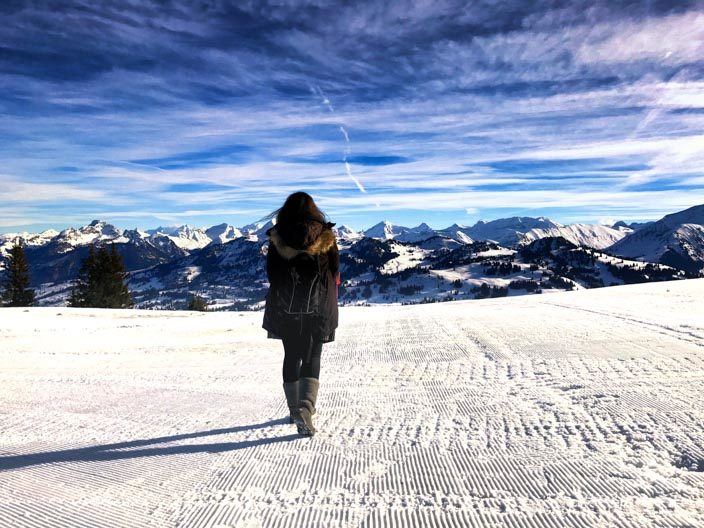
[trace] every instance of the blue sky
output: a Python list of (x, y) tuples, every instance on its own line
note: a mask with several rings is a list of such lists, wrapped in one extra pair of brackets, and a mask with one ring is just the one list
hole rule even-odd
[(629, 1), (564, 2), (486, 1), (350, 2), (283, 0), (273, 2), (77, 1), (34, 2), (5, 0), (0, 7), (0, 232), (79, 226), (99, 217), (123, 228), (179, 224), (207, 226), (225, 222), (240, 226), (257, 220), (279, 206), (290, 191), (307, 190), (336, 223), (364, 229), (384, 219), (407, 226), (424, 221), (437, 228), (513, 215), (544, 216), (563, 222), (655, 219), (704, 201), (704, 9), (701, 2)]

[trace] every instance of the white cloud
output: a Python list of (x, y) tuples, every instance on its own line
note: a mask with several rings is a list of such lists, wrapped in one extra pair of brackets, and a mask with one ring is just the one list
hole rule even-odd
[(467, 204), (481, 204), (481, 209), (508, 209), (538, 212), (542, 209), (561, 209), (565, 210), (586, 209), (625, 211), (635, 214), (641, 214), (648, 211), (660, 211), (664, 214), (683, 209), (701, 203), (701, 198), (686, 190), (655, 191), (645, 192), (610, 191), (575, 192), (571, 190), (529, 190), (525, 191), (502, 191), (420, 192), (405, 194), (392, 193), (376, 194), (369, 197), (355, 195), (340, 197), (325, 197), (325, 203), (339, 213), (354, 209), (371, 211), (375, 209), (372, 199), (380, 204), (384, 210), (450, 211), (467, 210)]
[(704, 54), (704, 13), (692, 11), (659, 18), (651, 18), (632, 22), (620, 20), (615, 23), (597, 26), (589, 37), (577, 50), (576, 58), (579, 62), (587, 64), (598, 63), (625, 63), (645, 59), (663, 61), (673, 64), (693, 62), (699, 61)]
[(0, 181), (0, 202), (7, 203), (17, 203), (54, 202), (62, 200), (77, 201), (108, 201), (109, 197), (100, 190), (90, 189), (72, 185), (44, 183), (38, 183), (22, 181), (18, 178), (7, 175), (2, 175)]

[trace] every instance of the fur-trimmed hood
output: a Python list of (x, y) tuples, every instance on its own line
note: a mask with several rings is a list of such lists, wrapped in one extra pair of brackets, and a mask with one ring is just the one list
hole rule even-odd
[(278, 232), (276, 225), (266, 232), (270, 242), (274, 246), (281, 257), (287, 260), (290, 260), (303, 253), (307, 253), (311, 255), (316, 255), (325, 253), (331, 249), (336, 241), (335, 233), (327, 226), (325, 226), (311, 244), (299, 249), (292, 246), (285, 242), (283, 236)]

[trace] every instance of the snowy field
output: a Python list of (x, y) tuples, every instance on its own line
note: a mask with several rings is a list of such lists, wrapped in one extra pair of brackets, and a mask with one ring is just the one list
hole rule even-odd
[(0, 527), (486, 527), (704, 527), (704, 283), (703, 279), (521, 297), (411, 306), (342, 308), (337, 342), (324, 346), (317, 423), (320, 433), (311, 439), (299, 438), (286, 416), (280, 377), (281, 343), (266, 339), (259, 313), (209, 313), (88, 310), (60, 308), (0, 309)]

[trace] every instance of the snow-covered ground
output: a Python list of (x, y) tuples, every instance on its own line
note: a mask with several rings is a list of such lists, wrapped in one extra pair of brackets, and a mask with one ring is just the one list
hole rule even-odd
[(280, 379), (281, 345), (260, 329), (261, 313), (208, 313), (88, 310), (62, 308), (0, 309), (0, 527), (290, 527), (598, 527), (704, 527), (704, 283), (702, 279), (513, 298), (407, 306), (342, 307), (336, 343), (324, 345), (317, 422), (319, 433), (312, 439), (299, 438), (287, 420)]

